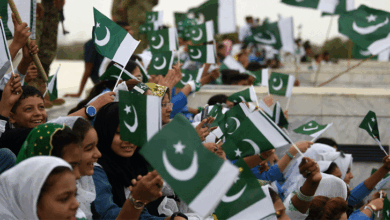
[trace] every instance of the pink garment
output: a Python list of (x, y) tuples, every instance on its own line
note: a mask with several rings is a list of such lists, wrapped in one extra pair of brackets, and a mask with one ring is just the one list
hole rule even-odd
[(227, 39), (226, 39), (221, 42), (225, 45), (226, 49), (226, 54), (229, 55), (231, 51), (233, 43), (231, 40)]

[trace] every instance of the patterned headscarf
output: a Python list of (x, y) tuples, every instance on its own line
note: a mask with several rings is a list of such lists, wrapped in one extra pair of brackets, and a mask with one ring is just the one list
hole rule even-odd
[(37, 126), (30, 132), (22, 147), (17, 156), (16, 164), (30, 157), (43, 155), (50, 156), (52, 152), (53, 148), (52, 142), (52, 138), (58, 130), (63, 130), (66, 126), (65, 124), (63, 125), (49, 123), (45, 123)]
[(159, 96), (157, 97), (163, 98), (165, 94), (166, 94), (168, 90), (169, 91), (167, 86), (163, 86), (158, 84), (152, 83), (146, 83), (146, 84), (150, 89), (152, 93), (155, 96)]

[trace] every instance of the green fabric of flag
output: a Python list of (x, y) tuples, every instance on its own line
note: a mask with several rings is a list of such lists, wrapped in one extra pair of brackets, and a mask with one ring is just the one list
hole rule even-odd
[(384, 197), (384, 198), (383, 213), (382, 211), (383, 215), (383, 220), (390, 220), (390, 202), (388, 198), (386, 197), (388, 196)]
[(198, 76), (199, 70), (192, 70), (183, 69), (181, 70), (183, 78), (174, 86), (178, 88), (183, 88), (189, 82), (193, 80), (196, 80)]
[(148, 11), (147, 13), (146, 11), (145, 22), (146, 23), (157, 23), (158, 25), (162, 25), (163, 23), (163, 11)]
[(119, 107), (120, 129), (120, 134), (121, 140), (126, 141), (140, 147), (142, 146), (149, 140), (160, 130), (161, 124), (161, 99), (156, 96), (147, 96), (127, 91), (119, 91)]
[[(353, 44), (352, 57), (355, 59), (364, 59), (368, 58), (372, 56), (371, 52), (366, 48), (363, 48), (358, 45), (354, 43)], [(371, 59), (373, 60), (377, 60), (378, 58), (378, 56), (375, 56)]]
[[(118, 80), (119, 77), (122, 70), (122, 67), (117, 64), (114, 64), (105, 71), (99, 78), (99, 80)], [(135, 78), (132, 74), (125, 69), (124, 68), (121, 78), (122, 80), (127, 81), (127, 80)]]
[(375, 112), (371, 111), (369, 111), (359, 126), (359, 128), (361, 128), (367, 131), (370, 136), (375, 139), (375, 137), (380, 141), (379, 131), (378, 126), (377, 118)]
[(183, 38), (185, 40), (191, 40), (191, 28), (197, 24), (195, 19), (190, 19), (186, 17), (183, 21), (179, 21), (177, 25), (178, 33), (179, 37)]
[(147, 34), (151, 32), (156, 31), (158, 26), (156, 25), (158, 24), (152, 23), (145, 23), (141, 25), (140, 25), (139, 29), (139, 33), (142, 34)]
[(95, 49), (103, 56), (108, 58), (124, 66), (125, 66), (135, 50), (139, 44), (139, 41), (135, 40), (127, 31), (94, 8), (94, 13), (95, 25), (93, 28), (93, 40), (95, 45)]
[(232, 135), (228, 137), (226, 141), (222, 146), (222, 148), (225, 152), (227, 157), (231, 160), (259, 154), (266, 151), (286, 145), (292, 143), (292, 142), (286, 134), (267, 116), (263, 112), (259, 111), (256, 111), (248, 115), (248, 118), (241, 122)]
[(227, 100), (235, 103), (244, 102), (257, 102), (257, 96), (253, 86), (250, 87), (239, 92), (233, 94), (229, 96)]
[(235, 180), (235, 184), (231, 187), (225, 196), (223, 197), (221, 202), (215, 211), (215, 216), (219, 219), (226, 219), (230, 220), (237, 219), (256, 220), (264, 218), (276, 213), (275, 212), (271, 198), (268, 198), (259, 183), (255, 176), (252, 174), (251, 170), (241, 158), (234, 165), (240, 168), (240, 173), (239, 177)]
[(61, 66), (59, 66), (56, 71), (56, 72), (52, 77), (51, 75), (48, 79), (47, 87), (47, 91), (49, 94), (50, 101), (52, 101), (58, 98), (58, 92), (57, 81), (57, 77), (60, 67)]
[(210, 110), (208, 115), (215, 118), (214, 122), (211, 124), (211, 128), (212, 127), (218, 126), (218, 122), (222, 120), (224, 117), (223, 110), (222, 112), (223, 106), (220, 104), (216, 104), (214, 105), (209, 107), (209, 108), (211, 107), (211, 110)]
[(155, 53), (153, 54), (151, 62), (149, 66), (148, 74), (151, 75), (166, 75), (169, 69), (172, 69), (173, 59), (174, 61), (174, 53), (171, 51), (167, 51), (169, 52), (163, 52)]
[(239, 103), (239, 105), (234, 106), (234, 107), (225, 113), (218, 123), (219, 128), (223, 134), (226, 138), (232, 135), (240, 126), (241, 122), (245, 120), (248, 116), (250, 112), (247, 106), (243, 103)]
[(208, 44), (206, 45), (196, 46), (192, 46), (188, 45), (188, 52), (190, 59), (190, 60), (198, 62), (203, 63), (213, 64), (216, 63), (215, 50), (215, 46), (212, 44)]
[(254, 76), (255, 80), (253, 84), (256, 86), (261, 86), (268, 87), (268, 69), (262, 69), (262, 70), (250, 72), (251, 73), (250, 75)]
[(279, 73), (272, 72), (269, 81), (268, 85), (269, 83), (268, 89), (270, 94), (278, 95), (280, 96), (291, 97), (293, 86), (295, 82), (295, 77), (291, 75), (287, 74)]
[(282, 0), (282, 4), (283, 3), (294, 6), (301, 7), (317, 9), (321, 11), (333, 14), (335, 12), (337, 5), (339, 1), (337, 0), (292, 0)]
[(192, 26), (190, 29), (190, 31), (192, 43), (196, 45), (197, 44), (206, 43), (214, 40), (214, 32), (213, 21), (208, 21), (203, 24)]
[(272, 118), (277, 125), (286, 129), (288, 129), (289, 124), (287, 118), (286, 118), (284, 113), (281, 107), (279, 102), (277, 102), (274, 107), (273, 114), (273, 118)]
[(11, 56), (9, 51), (6, 37), (4, 27), (2, 20), (1, 18), (0, 20), (0, 24), (1, 28), (0, 29), (1, 33), (0, 36), (1, 40), (0, 45), (0, 80), (4, 76), (11, 65)]
[(340, 15), (338, 22), (339, 24), (339, 32), (347, 36), (356, 44), (363, 48), (367, 48), (373, 55), (377, 55), (382, 51), (390, 46), (390, 24), (389, 20), (390, 14), (389, 12), (370, 8), (362, 4), (358, 9)]
[(342, 14), (355, 9), (355, 5), (354, 0), (339, 0), (334, 13), (333, 14), (327, 13), (326, 12), (322, 13), (322, 17), (323, 16), (327, 15)]
[(322, 125), (313, 120), (312, 120), (297, 128), (293, 131), (296, 133), (307, 135), (311, 135), (310, 136), (315, 138), (317, 137), (327, 130), (333, 123)]
[(176, 29), (174, 28), (166, 28), (168, 29), (157, 30), (159, 31), (150, 32), (148, 35), (148, 39), (151, 51), (153, 53), (161, 52), (166, 51), (174, 51), (178, 50), (176, 42)]
[(180, 115), (176, 115), (171, 122), (166, 125), (147, 143), (141, 148), (140, 152), (151, 165), (172, 188), (179, 197), (195, 212), (203, 218), (209, 215), (217, 206), (221, 199), (231, 187), (239, 173), (238, 169), (228, 161), (224, 161), (204, 148), (195, 130), (187, 119)]

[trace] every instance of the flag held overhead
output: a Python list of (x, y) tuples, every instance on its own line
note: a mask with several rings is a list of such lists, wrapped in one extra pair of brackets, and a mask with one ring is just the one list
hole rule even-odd
[(268, 89), (270, 94), (278, 95), (280, 96), (291, 97), (292, 91), (295, 81), (295, 77), (289, 74), (278, 73), (272, 72), (269, 81), (268, 85), (269, 83)]
[(380, 140), (378, 125), (377, 118), (375, 112), (371, 111), (369, 111), (359, 126), (359, 128), (361, 128), (367, 131), (368, 133), (372, 138)]

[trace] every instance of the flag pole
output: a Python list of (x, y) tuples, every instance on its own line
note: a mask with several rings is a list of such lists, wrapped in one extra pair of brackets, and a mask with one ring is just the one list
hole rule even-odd
[[(381, 191), (380, 189), (380, 198), (383, 198), (383, 194), (382, 196), (383, 192), (382, 189)], [(378, 219), (380, 216), (380, 211), (378, 211), (377, 216)]]
[(291, 98), (291, 95), (288, 99), (286, 106), (286, 112), (289, 108)]
[(388, 155), (388, 154), (383, 147), (378, 139), (376, 137), (374, 138), (377, 143), (381, 149), (386, 155), (387, 157)]

